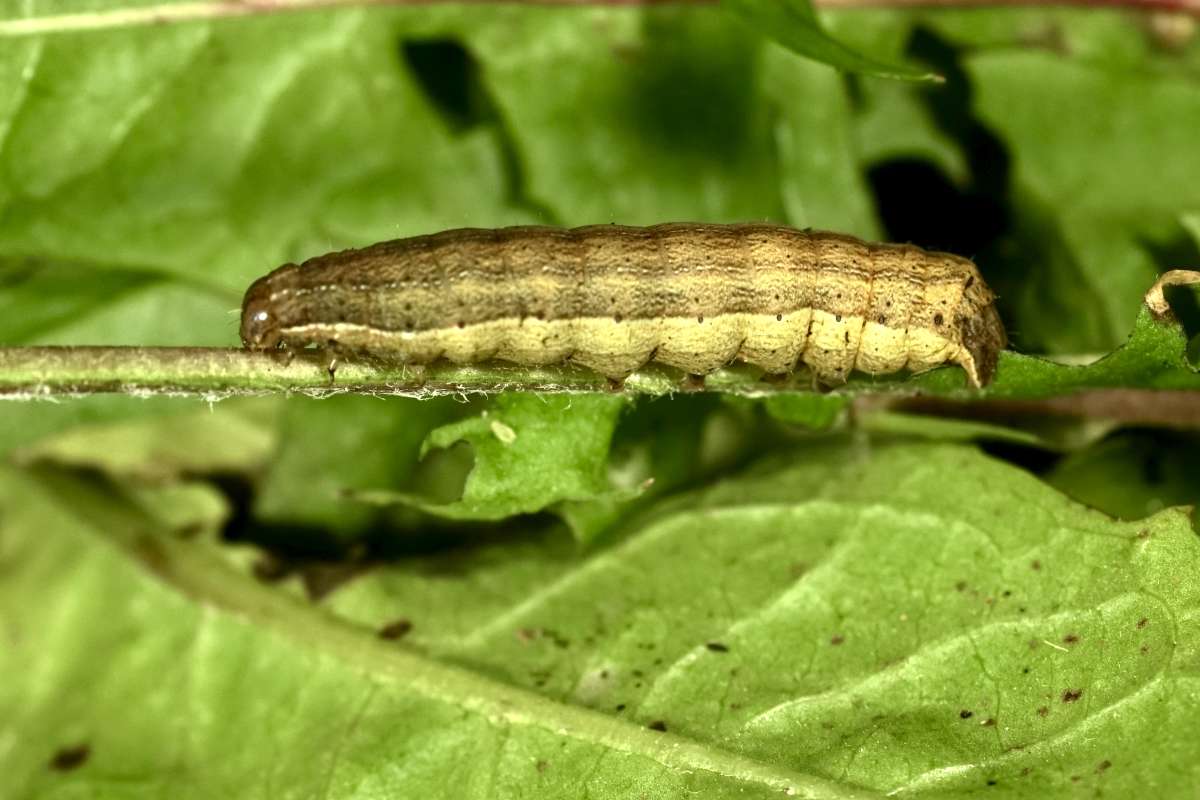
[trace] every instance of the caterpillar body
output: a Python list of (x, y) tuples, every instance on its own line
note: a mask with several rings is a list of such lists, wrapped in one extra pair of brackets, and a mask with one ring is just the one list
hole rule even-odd
[(872, 374), (926, 370), (945, 363), (959, 363), (974, 387), (989, 383), (1007, 339), (991, 292), (970, 260), (909, 245), (875, 244), (834, 233), (799, 230), (775, 224), (711, 224), (673, 223), (644, 227), (600, 225), (569, 229), (536, 226), (452, 230), (333, 253), (283, 266), (252, 283), (243, 300), (241, 338), (248, 349), (327, 347), (405, 363), (507, 361), (529, 365), (575, 362), (617, 380), (653, 360), (702, 375), (739, 359), (780, 375), (805, 364), (826, 384), (842, 383), (853, 369)]

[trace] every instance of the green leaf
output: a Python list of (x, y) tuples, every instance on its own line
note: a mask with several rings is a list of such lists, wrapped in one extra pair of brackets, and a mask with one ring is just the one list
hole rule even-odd
[(45, 333), (70, 324), (92, 309), (96, 302), (114, 302), (126, 295), (153, 286), (160, 278), (151, 274), (118, 270), (97, 271), (97, 286), (80, 285), (80, 265), (49, 264), (23, 259), (0, 259), (0, 342), (15, 344), (38, 339)]
[[(1093, 388), (1135, 386), (1140, 388), (1183, 389), (1200, 389), (1200, 374), (1187, 358), (1187, 339), (1182, 327), (1177, 322), (1156, 320), (1143, 303), (1128, 341), (1109, 354), (1085, 365), (1064, 364), (1009, 351), (1002, 352), (995, 381), (984, 389), (972, 392), (964, 387), (960, 369), (944, 368), (911, 377), (903, 385), (940, 395), (967, 397), (1030, 398), (1048, 397)], [(859, 378), (846, 385), (851, 389), (868, 389), (877, 382)]]
[(219, 473), (250, 473), (265, 463), (275, 443), (275, 436), (266, 423), (270, 410), (261, 403), (238, 401), (218, 414), (209, 409), (87, 424), (38, 440), (16, 450), (13, 458), (23, 464), (50, 463), (81, 469), (96, 470), (119, 480), (161, 486), (191, 475)]
[[(604, 223), (650, 224), (670, 220), (729, 221), (782, 218), (773, 136), (774, 106), (764, 95), (760, 74), (761, 42), (716, 8), (590, 9), (576, 11), (526, 8), (483, 18), (473, 9), (470, 24), (457, 26), (481, 64), (482, 79), (504, 119), (521, 172), (525, 194), (554, 216), (540, 221), (571, 225)], [(833, 136), (822, 136), (816, 158), (841, 145)], [(836, 165), (840, 180), (853, 179), (853, 164)]]
[(815, 430), (831, 427), (848, 406), (851, 398), (843, 394), (822, 394), (816, 393), (806, 394), (794, 393), (768, 397), (764, 404), (768, 412), (777, 419)]
[(930, 112), (927, 101), (909, 85), (890, 82), (864, 82), (861, 88), (863, 98), (855, 132), (857, 149), (863, 162), (868, 165), (876, 165), (892, 160), (913, 159), (934, 164), (954, 185), (963, 186), (968, 180), (968, 169), (960, 143), (938, 128)]
[(367, 526), (378, 523), (379, 510), (353, 501), (350, 496), (356, 490), (406, 485), (417, 470), (418, 452), (428, 433), (437, 426), (466, 412), (467, 406), (451, 398), (424, 400), (389, 397), (338, 396), (322, 400), (295, 398), (286, 403), (279, 421), (278, 446), (263, 477), (256, 487), (253, 512), (257, 520), (276, 525), (306, 526), (344, 534), (361, 533)]
[(1050, 444), (1033, 433), (1015, 428), (973, 420), (966, 420), (891, 412), (880, 412), (866, 415), (859, 420), (862, 429), (878, 434), (893, 436), (908, 436), (943, 441), (993, 441), (1042, 449), (1050, 449)]
[[(1200, 126), (1200, 89), (1192, 79), (1148, 70), (1129, 70), (1086, 59), (1064, 59), (1046, 52), (999, 49), (973, 54), (965, 63), (973, 84), (977, 113), (1007, 144), (1013, 154), (1014, 182), (1021, 192), (1037, 202), (1033, 210), (1061, 243), (1063, 255), (1048, 264), (1027, 263), (1014, 267), (1000, 287), (1021, 293), (1013, 301), (1019, 315), (1010, 322), (1033, 348), (1061, 352), (1100, 351), (1112, 347), (1133, 324), (1135, 308), (1128, 299), (1145, 289), (1162, 269), (1180, 265), (1162, 263), (1165, 254), (1178, 249), (1187, 236), (1179, 221), (1180, 212), (1200, 206), (1200, 187), (1193, 170), (1180, 167), (1182, 155), (1195, 146), (1191, 131)], [(1053, 292), (1037, 276), (1052, 269), (1059, 274)], [(1113, 115), (1096, 114), (1099, 107), (1123, 110)], [(1066, 303), (1070, 325), (1064, 327), (1061, 305)]]
[(1181, 223), (1184, 228), (1192, 238), (1197, 247), (1200, 247), (1200, 211), (1196, 212), (1192, 212), (1181, 215)]
[[(448, 503), (432, 502), (414, 494), (383, 489), (353, 493), (357, 499), (384, 505), (400, 503), (449, 519), (492, 520), (541, 511), (562, 503), (626, 501), (634, 498), (645, 488), (640, 485), (616, 487), (610, 484), (605, 469), (619, 415), (626, 409), (629, 399), (616, 395), (560, 395), (502, 394), (479, 415), (438, 427), (429, 433), (421, 447), (421, 456), (463, 442), (470, 445), (475, 459), (458, 499)], [(581, 535), (589, 528), (578, 510), (567, 517), (577, 522), (576, 532)]]
[(851, 99), (841, 76), (813, 62), (797, 58), (780, 48), (771, 46), (762, 53), (762, 82), (764, 92), (776, 117), (774, 128), (774, 146), (777, 151), (780, 191), (787, 221), (794, 226), (847, 232), (868, 239), (878, 238), (880, 234), (873, 204), (861, 170), (861, 155), (854, 147)]
[[(100, 32), (86, 36), (7, 41), (0, 55), (0, 177), (0, 253), (80, 265), (72, 293), (81, 312), (89, 310), (139, 336), (121, 343), (168, 344), (179, 330), (189, 330), (189, 344), (234, 344), (237, 326), (229, 314), (248, 282), (279, 264), (343, 247), (448, 227), (449, 219), (491, 226), (532, 221), (530, 213), (512, 202), (506, 183), (500, 135), (494, 123), (452, 133), (397, 52), (397, 41), (424, 27), (420, 16), (385, 11), (374, 15), (358, 11), (278, 16), (232, 24), (199, 24)], [(163, 290), (143, 304), (124, 305), (92, 265), (100, 258), (106, 266), (177, 277), (190, 291)], [(77, 330), (75, 343), (113, 340)]]
[[(1200, 545), (1184, 514), (1170, 509), (1137, 524), (1116, 522), (1074, 504), (1024, 472), (961, 446), (879, 446), (865, 461), (860, 447), (831, 442), (806, 446), (735, 479), (666, 504), (614, 546), (585, 557), (531, 541), (417, 558), (366, 573), (333, 593), (323, 610), (290, 598), (235, 570), (202, 539), (179, 539), (110, 488), (62, 474), (5, 472), (0, 487), (6, 570), (0, 600), (22, 632), (0, 651), (0, 712), (21, 733), (0, 756), (14, 797), (97, 791), (122, 774), (177, 796), (305, 794), (458, 797), (587, 792), (593, 797), (783, 796), (861, 797), (871, 792), (956, 797), (993, 788), (1010, 796), (1073, 797), (1081, 791), (1123, 795), (1152, 784), (1162, 796), (1183, 796), (1191, 784), (1198, 701), (1192, 686), (1200, 590), (1193, 581)], [(81, 748), (87, 756), (71, 770), (46, 766)], [(401, 643), (376, 636), (390, 623)], [(270, 754), (269, 786), (261, 769)]]
[(197, 408), (195, 398), (156, 398), (153, 403), (147, 403), (144, 398), (121, 395), (95, 395), (86, 397), (74, 398), (69, 402), (6, 402), (0, 415), (0, 457), (9, 458), (14, 450), (23, 446), (32, 445), (45, 438), (75, 428), (110, 423), (142, 417), (150, 418), (195, 412)]
[(936, 74), (915, 67), (886, 63), (856, 52), (828, 36), (820, 27), (809, 0), (722, 0), (722, 6), (760, 32), (772, 38), (792, 51), (842, 70), (895, 79), (928, 81), (940, 79)]
[(1116, 517), (1127, 519), (1141, 519), (1169, 506), (1196, 505), (1200, 502), (1200, 485), (1194, 467), (1194, 456), (1197, 444), (1194, 436), (1175, 432), (1164, 435), (1145, 435), (1121, 434), (1101, 441), (1079, 452), (1068, 455), (1046, 475), (1047, 482), (1080, 502)]

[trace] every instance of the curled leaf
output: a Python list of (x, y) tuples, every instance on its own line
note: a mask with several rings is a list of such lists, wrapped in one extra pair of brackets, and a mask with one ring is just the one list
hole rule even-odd
[(1161, 321), (1173, 321), (1174, 317), (1171, 308), (1164, 295), (1164, 288), (1168, 286), (1179, 286), (1192, 285), (1200, 283), (1200, 271), (1188, 270), (1171, 270), (1162, 274), (1152, 287), (1146, 292), (1144, 301), (1146, 306), (1155, 318)]

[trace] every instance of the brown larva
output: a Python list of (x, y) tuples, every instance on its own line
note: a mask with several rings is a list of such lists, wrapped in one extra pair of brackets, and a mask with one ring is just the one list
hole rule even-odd
[(653, 360), (702, 375), (739, 359), (780, 375), (805, 363), (824, 384), (842, 383), (853, 369), (872, 374), (926, 370), (947, 362), (960, 364), (975, 387), (990, 382), (1006, 338), (989, 289), (970, 260), (909, 245), (871, 244), (845, 235), (803, 231), (772, 224), (729, 225), (674, 223), (643, 228), (609, 225), (564, 229), (545, 227), (453, 230), (334, 253), (279, 268), (250, 285), (243, 303), (241, 335), (247, 348), (326, 346), (404, 363), (507, 361), (532, 365), (576, 362), (617, 380)]

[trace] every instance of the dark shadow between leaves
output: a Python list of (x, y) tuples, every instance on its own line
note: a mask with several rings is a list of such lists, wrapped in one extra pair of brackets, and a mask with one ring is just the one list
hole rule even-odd
[(204, 478), (218, 487), (229, 503), (230, 513), (222, 532), (222, 539), (232, 544), (251, 545), (262, 552), (254, 568), (255, 576), (268, 583), (299, 576), (310, 599), (319, 600), (347, 582), (381, 565), (412, 561), (420, 570), (436, 570), (438, 574), (451, 575), (468, 572), (481, 551), (500, 542), (510, 543), (537, 540), (547, 547), (558, 546), (574, 551), (570, 538), (561, 529), (561, 522), (547, 514), (520, 516), (497, 523), (451, 521), (413, 512), (410, 521), (380, 513), (373, 525), (352, 539), (339, 538), (326, 529), (310, 525), (255, 520), (252, 512), (254, 495), (253, 483), (243, 475), (211, 475)]

